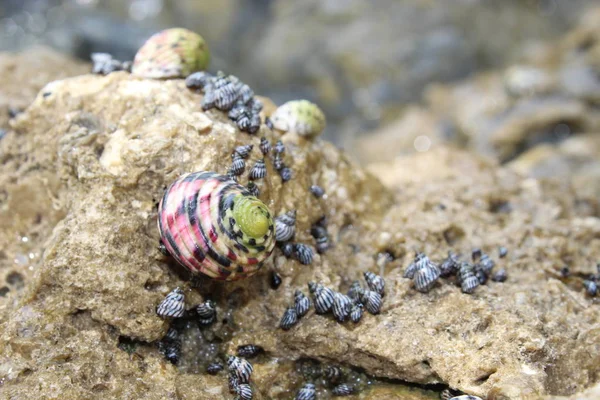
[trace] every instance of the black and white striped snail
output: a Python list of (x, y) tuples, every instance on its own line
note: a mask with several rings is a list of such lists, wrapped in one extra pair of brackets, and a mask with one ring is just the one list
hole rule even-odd
[(302, 291), (296, 289), (294, 296), (294, 305), (298, 318), (300, 318), (307, 314), (311, 305), (310, 300)]
[(165, 193), (159, 205), (158, 216), (158, 224), (162, 242), (169, 254), (192, 273), (201, 273), (218, 280), (238, 280), (255, 274), (272, 253), (275, 243), (274, 224), (271, 212), (265, 204), (251, 194), (248, 189), (236, 183), (228, 177), (212, 172), (197, 172), (184, 175), (171, 184)]
[(178, 287), (169, 293), (165, 298), (158, 306), (156, 311), (157, 315), (158, 315), (164, 318), (180, 318), (184, 315), (185, 311), (185, 296), (182, 290)]
[(295, 397), (295, 400), (316, 400), (316, 394), (315, 385), (310, 383), (306, 383), (298, 392)]

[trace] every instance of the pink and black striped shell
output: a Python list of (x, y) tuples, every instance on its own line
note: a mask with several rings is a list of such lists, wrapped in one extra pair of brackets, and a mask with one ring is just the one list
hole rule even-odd
[(275, 245), (274, 224), (271, 212), (265, 204), (250, 193), (248, 189), (231, 180), (228, 176), (203, 171), (183, 175), (168, 187), (159, 205), (158, 216), (158, 225), (162, 242), (170, 254), (181, 264), (193, 273), (201, 273), (215, 279), (231, 281), (245, 278), (257, 272), (272, 253)]
[(157, 33), (150, 37), (138, 51), (135, 56), (132, 67), (132, 74), (146, 78), (160, 79), (175, 78), (184, 78), (194, 72), (207, 69), (210, 58), (210, 53), (205, 41), (201, 36), (189, 30), (182, 28), (170, 28)]

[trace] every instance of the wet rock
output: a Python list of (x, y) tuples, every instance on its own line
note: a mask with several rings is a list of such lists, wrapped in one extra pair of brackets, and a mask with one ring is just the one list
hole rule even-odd
[[(578, 281), (560, 281), (558, 270), (568, 259), (573, 276), (594, 273), (599, 254), (600, 219), (578, 214), (574, 195), (557, 184), (544, 184), (457, 149), (440, 148), (362, 169), (327, 142), (310, 143), (293, 134), (284, 134), (286, 164), (296, 172), (292, 180), (282, 185), (269, 158), (260, 196), (276, 215), (295, 208), (298, 243), (311, 243), (310, 227), (325, 214), (333, 247), (305, 267), (282, 256), (279, 249), (256, 277), (233, 283), (203, 281), (198, 290), (185, 285), (187, 277), (157, 251), (156, 202), (166, 185), (185, 172), (199, 170), (227, 171), (234, 147), (253, 143), (257, 152), (262, 135), (274, 143), (278, 138), (263, 125), (256, 137), (241, 133), (223, 113), (201, 111), (201, 95), (187, 89), (183, 80), (159, 81), (137, 79), (122, 71), (104, 77), (88, 75), (52, 83), (41, 91), (32, 104), (12, 125), (18, 135), (7, 136), (0, 145), (8, 162), (0, 165), (0, 176), (11, 173), (17, 186), (41, 171), (56, 180), (53, 186), (34, 184), (7, 189), (6, 226), (0, 226), (2, 241), (14, 236), (16, 223), (27, 233), (36, 223), (15, 199), (34, 199), (48, 205), (40, 211), (59, 214), (40, 240), (43, 257), (36, 262), (34, 279), (25, 283), (27, 295), (4, 309), (0, 349), (0, 394), (34, 398), (54, 393), (81, 399), (102, 392), (104, 397), (187, 398), (221, 398), (228, 392), (225, 378), (202, 373), (218, 353), (234, 354), (238, 346), (253, 343), (266, 351), (258, 358), (253, 375), (257, 398), (288, 398), (303, 382), (286, 361), (309, 358), (359, 369), (368, 375), (422, 384), (443, 383), (473, 395), (518, 398), (537, 398), (543, 395), (569, 395), (595, 385), (600, 368), (597, 344), (600, 339), (600, 310), (593, 299), (585, 296)], [(511, 255), (498, 263), (512, 278), (503, 284), (491, 282), (469, 296), (445, 281), (428, 293), (417, 293), (401, 275), (417, 248), (437, 261), (444, 259), (449, 249), (466, 255), (474, 246), (490, 253), (500, 245), (511, 249)], [(293, 294), (313, 280), (342, 293), (367, 271), (377, 271), (386, 281), (386, 297), (379, 315), (365, 314), (358, 324), (338, 324), (330, 317), (309, 313), (287, 332), (276, 328), (283, 310), (293, 302)], [(164, 337), (170, 324), (155, 315), (155, 307), (170, 290), (186, 286), (186, 302), (197, 305), (210, 295), (219, 309), (217, 322), (208, 328), (186, 325), (182, 333), (182, 353), (177, 368), (166, 361), (152, 343)], [(377, 270), (376, 254), (392, 250), (396, 259)], [(269, 275), (275, 269), (283, 280), (277, 291), (269, 289)], [(328, 198), (316, 199), (308, 190), (314, 183), (324, 188)], [(137, 345), (126, 352), (118, 348), (120, 336)]]

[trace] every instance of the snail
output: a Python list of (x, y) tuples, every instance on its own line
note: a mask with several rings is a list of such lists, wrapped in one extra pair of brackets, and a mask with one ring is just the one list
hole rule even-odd
[(206, 369), (206, 372), (211, 375), (215, 375), (217, 374), (224, 369), (223, 365), (221, 363), (217, 362), (213, 362), (208, 365)]
[(356, 281), (353, 281), (347, 293), (348, 297), (350, 297), (351, 298), (353, 302), (355, 302), (359, 301), (362, 294), (364, 290), (358, 280), (354, 280)]
[(317, 314), (324, 314), (328, 312), (333, 307), (335, 292), (329, 288), (326, 287), (321, 284), (318, 284), (313, 282), (309, 282), (308, 285), (309, 291), (313, 297), (315, 308)]
[(457, 255), (453, 251), (448, 251), (448, 257), (440, 265), (441, 277), (447, 277), (453, 275), (457, 273), (460, 267), (460, 261)]
[(480, 285), (479, 279), (475, 276), (474, 269), (473, 265), (467, 262), (463, 262), (458, 272), (458, 282), (461, 286), (462, 292), (469, 294), (473, 293), (476, 288)]
[(295, 400), (316, 400), (316, 394), (315, 385), (311, 383), (306, 383), (298, 392), (295, 397)]
[(378, 292), (382, 297), (385, 295), (385, 283), (384, 279), (380, 276), (373, 273), (369, 271), (364, 272), (364, 277), (367, 284), (370, 290)]
[(272, 253), (275, 245), (274, 223), (271, 212), (265, 204), (255, 197), (244, 187), (231, 180), (229, 177), (205, 171), (183, 175), (168, 187), (160, 203), (158, 211), (158, 225), (162, 242), (168, 253), (193, 274), (201, 273), (218, 280), (232, 281), (248, 277), (256, 273)]
[(353, 323), (358, 323), (362, 317), (363, 315), (364, 307), (361, 303), (358, 303), (354, 304), (350, 314), (350, 318)]
[(311, 305), (310, 300), (302, 291), (296, 289), (294, 296), (294, 306), (298, 317), (300, 318), (307, 314)]
[(262, 154), (266, 156), (271, 150), (271, 145), (269, 141), (264, 137), (261, 137), (260, 141), (260, 145), (259, 147), (262, 153)]
[(251, 344), (246, 344), (248, 345), (244, 345), (238, 346), (237, 351), (237, 355), (240, 357), (246, 358), (247, 359), (255, 357), (261, 352), (264, 350), (259, 346), (258, 346)]
[(380, 294), (374, 291), (368, 290), (364, 290), (361, 296), (361, 301), (364, 305), (367, 311), (372, 314), (375, 315), (379, 313), (382, 305), (382, 298)]
[(185, 296), (182, 290), (178, 287), (177, 287), (167, 295), (163, 301), (158, 305), (156, 312), (160, 317), (167, 318), (167, 317), (174, 318), (180, 318), (184, 316), (185, 310)]
[(356, 392), (356, 388), (349, 384), (345, 384), (345, 383), (337, 386), (332, 389), (332, 394), (335, 396), (347, 396), (351, 395)]
[(332, 309), (334, 317), (337, 321), (341, 323), (345, 321), (350, 314), (352, 309), (352, 300), (347, 296), (339, 292), (335, 292), (334, 297), (334, 301)]
[(253, 398), (253, 393), (252, 389), (250, 385), (246, 383), (240, 383), (236, 388), (235, 392), (238, 396), (238, 400), (252, 400)]
[(280, 328), (284, 330), (288, 330), (292, 328), (298, 321), (298, 316), (295, 307), (288, 307), (285, 311), (280, 322)]
[(228, 369), (231, 376), (236, 376), (238, 383), (248, 383), (251, 375), (253, 371), (253, 367), (250, 362), (243, 358), (232, 356), (230, 356), (227, 361)]
[(506, 270), (503, 268), (499, 270), (492, 276), (492, 280), (495, 282), (504, 282), (507, 280), (508, 276)]
[(296, 100), (288, 102), (277, 108), (275, 112), (270, 117), (270, 121), (275, 129), (286, 132), (293, 132), (308, 139), (316, 137), (324, 130), (326, 123), (325, 116), (319, 107), (315, 104), (306, 100)]
[(148, 39), (135, 55), (132, 68), (132, 74), (142, 77), (158, 79), (169, 78), (184, 78), (193, 73), (207, 68), (210, 58), (210, 52), (203, 38), (199, 35), (189, 30), (182, 28), (170, 28), (157, 33)]

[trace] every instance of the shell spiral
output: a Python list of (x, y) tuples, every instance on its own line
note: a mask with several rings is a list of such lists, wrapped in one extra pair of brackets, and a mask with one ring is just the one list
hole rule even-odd
[(158, 216), (158, 226), (163, 243), (171, 255), (181, 264), (193, 273), (201, 273), (218, 280), (237, 280), (253, 275), (271, 255), (275, 244), (274, 226), (272, 214), (266, 205), (256, 198), (244, 187), (231, 180), (228, 176), (203, 171), (184, 175), (171, 184), (166, 191), (159, 205)]

